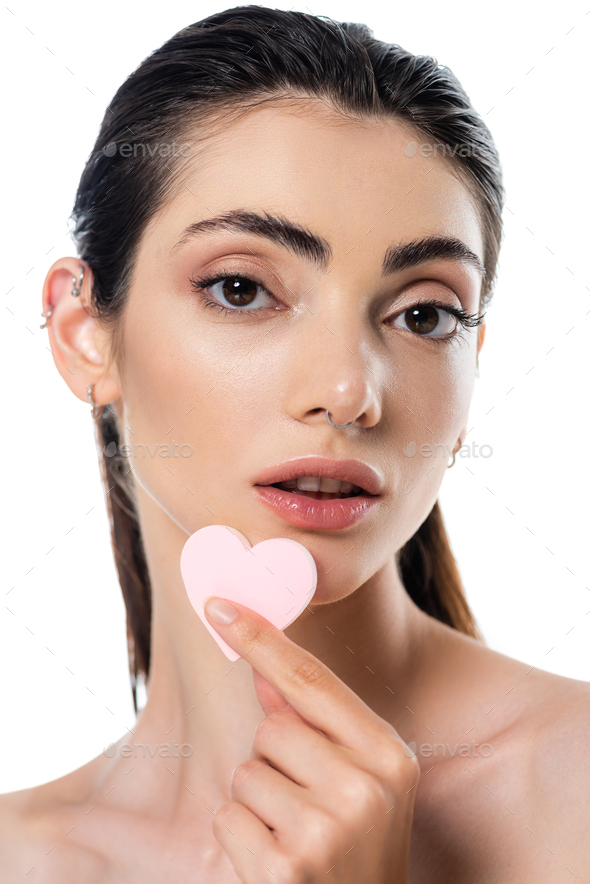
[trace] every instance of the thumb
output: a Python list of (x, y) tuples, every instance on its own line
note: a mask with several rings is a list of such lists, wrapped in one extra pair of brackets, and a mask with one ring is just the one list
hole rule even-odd
[(303, 720), (304, 720), (286, 700), (280, 692), (264, 677), (256, 670), (256, 669), (252, 669), (254, 685), (258, 700), (265, 715), (269, 715), (273, 712), (283, 710), (287, 711)]

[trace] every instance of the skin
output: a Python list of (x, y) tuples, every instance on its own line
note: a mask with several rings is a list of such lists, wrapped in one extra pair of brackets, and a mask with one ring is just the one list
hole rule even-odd
[[(557, 882), (590, 878), (586, 735), (590, 725), (588, 684), (534, 669), (489, 649), (419, 611), (404, 591), (393, 556), (422, 523), (437, 498), (448, 458), (405, 457), (402, 449), (411, 441), (457, 447), (466, 429), (483, 329), (439, 343), (385, 322), (431, 296), (476, 313), (481, 281), (472, 266), (442, 258), (383, 279), (379, 266), (388, 246), (432, 233), (460, 238), (483, 260), (483, 244), (474, 199), (444, 159), (402, 154), (414, 135), (397, 121), (355, 122), (311, 102), (257, 109), (232, 126), (232, 138), (218, 134), (184, 172), (189, 189), (180, 189), (144, 231), (124, 320), (124, 361), (110, 362), (110, 335), (88, 312), (90, 268), (80, 298), (69, 296), (78, 259), (61, 257), (47, 273), (42, 306), (54, 305), (48, 332), (56, 367), (74, 394), (83, 401), (91, 384), (98, 404), (110, 403), (133, 434), (125, 441), (155, 443), (190, 443), (195, 454), (188, 458), (132, 457), (140, 520), (154, 595), (152, 655), (148, 702), (135, 727), (133, 742), (153, 745), (171, 738), (194, 749), (189, 758), (101, 756), (55, 782), (1, 797), (3, 880), (20, 881), (31, 866), (43, 882), (317, 882), (331, 879), (340, 884), (402, 882)], [(232, 524), (254, 544), (280, 535), (303, 543), (317, 562), (318, 584), (312, 605), (283, 633), (243, 605), (237, 622), (217, 630), (242, 657), (231, 665), (193, 612), (177, 564), (187, 536), (208, 524)], [(316, 531), (292, 527), (259, 502), (251, 486), (262, 468), (305, 454), (358, 458), (372, 464), (385, 478), (384, 498), (367, 516), (346, 530)], [(217, 233), (171, 252), (186, 225), (233, 208), (277, 212), (324, 236), (334, 251), (326, 271), (253, 234)], [(188, 278), (220, 269), (259, 275), (280, 306), (261, 294), (255, 306), (270, 306), (255, 317), (225, 316), (202, 305)], [(466, 744), (493, 747), (489, 756), (411, 755), (405, 744)], [(347, 431), (328, 426), (325, 408), (337, 424), (357, 420)]]

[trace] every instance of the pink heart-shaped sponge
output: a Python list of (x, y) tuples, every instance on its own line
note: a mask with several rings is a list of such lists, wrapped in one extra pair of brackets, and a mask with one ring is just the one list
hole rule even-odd
[(232, 662), (241, 657), (223, 640), (206, 619), (202, 601), (212, 595), (235, 601), (257, 612), (282, 631), (297, 618), (312, 598), (317, 584), (317, 569), (313, 557), (303, 545), (290, 539), (276, 538), (263, 541), (252, 547), (246, 537), (234, 528), (222, 525), (213, 525), (202, 528), (191, 535), (184, 545), (180, 559), (180, 570), (189, 599), (196, 612), (221, 649)]

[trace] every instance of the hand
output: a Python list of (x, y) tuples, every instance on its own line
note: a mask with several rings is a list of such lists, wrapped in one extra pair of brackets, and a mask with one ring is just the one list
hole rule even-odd
[(265, 717), (255, 732), (251, 758), (233, 770), (231, 789), (232, 800), (218, 808), (213, 819), (213, 834), (225, 850), (243, 884), (317, 884), (331, 880), (335, 884), (406, 884), (409, 847), (415, 795), (420, 772), (416, 757), (404, 754), (405, 744), (393, 727), (374, 712), (324, 664), (251, 609), (231, 601), (239, 616), (231, 624), (222, 626), (206, 614), (208, 621), (228, 644), (253, 666), (254, 685)]

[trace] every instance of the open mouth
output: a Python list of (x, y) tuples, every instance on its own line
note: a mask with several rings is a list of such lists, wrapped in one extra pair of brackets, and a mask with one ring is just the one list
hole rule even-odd
[(303, 496), (318, 500), (332, 500), (355, 497), (362, 495), (372, 496), (362, 488), (351, 483), (332, 479), (323, 478), (309, 481), (293, 479), (275, 483), (271, 486), (298, 496)]
[(272, 466), (262, 471), (254, 480), (254, 490), (258, 500), (282, 519), (294, 526), (312, 530), (336, 530), (347, 529), (365, 517), (377, 507), (385, 490), (385, 482), (379, 471), (368, 464), (355, 459), (332, 459), (317, 454), (289, 460), (282, 464)]

